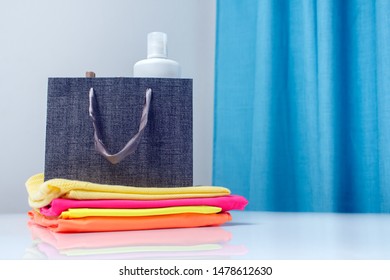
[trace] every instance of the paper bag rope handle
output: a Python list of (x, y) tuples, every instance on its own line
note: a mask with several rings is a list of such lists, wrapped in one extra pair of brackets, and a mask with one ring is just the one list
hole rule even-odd
[(89, 96), (89, 115), (92, 121), (94, 132), (94, 136), (95, 150), (108, 160), (111, 164), (116, 164), (120, 162), (125, 158), (135, 152), (139, 144), (145, 128), (147, 124), (152, 92), (150, 88), (147, 89), (145, 95), (145, 101), (142, 113), (138, 132), (129, 140), (122, 150), (115, 154), (109, 154), (106, 149), (106, 148), (101, 139), (101, 135), (96, 119), (95, 111), (94, 111), (96, 100), (94, 93), (94, 89), (90, 87)]

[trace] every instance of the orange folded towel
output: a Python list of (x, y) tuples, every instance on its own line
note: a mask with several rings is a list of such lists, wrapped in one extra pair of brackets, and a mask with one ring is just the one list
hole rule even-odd
[(98, 232), (113, 231), (136, 230), (161, 229), (172, 228), (186, 228), (206, 226), (214, 226), (223, 224), (231, 220), (231, 216), (228, 212), (224, 212), (216, 214), (201, 214), (195, 213), (175, 214), (159, 216), (120, 217), (100, 217), (98, 216), (74, 219), (48, 218), (35, 211), (30, 211), (29, 214), (32, 222), (41, 226), (46, 227), (55, 232)]

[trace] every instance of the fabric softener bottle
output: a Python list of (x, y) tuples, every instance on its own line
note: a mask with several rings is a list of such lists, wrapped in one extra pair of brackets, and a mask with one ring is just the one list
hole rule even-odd
[(134, 65), (133, 72), (134, 77), (145, 77), (168, 78), (180, 78), (181, 74), (181, 71), (179, 63), (173, 60), (167, 58), (167, 34), (160, 32), (150, 32), (147, 37), (147, 59), (139, 61)]

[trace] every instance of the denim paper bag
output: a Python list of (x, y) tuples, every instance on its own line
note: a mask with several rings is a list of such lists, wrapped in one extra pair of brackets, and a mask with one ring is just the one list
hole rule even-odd
[(45, 168), (45, 179), (62, 178), (108, 184), (147, 187), (168, 187), (189, 186), (193, 184), (192, 102), (192, 79), (144, 78), (49, 78), (48, 87)]

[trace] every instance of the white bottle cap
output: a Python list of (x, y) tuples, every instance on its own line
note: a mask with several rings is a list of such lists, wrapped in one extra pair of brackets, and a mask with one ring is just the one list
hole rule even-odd
[(150, 32), (152, 33), (148, 33), (147, 40), (147, 58), (167, 58), (167, 34), (162, 32)]

